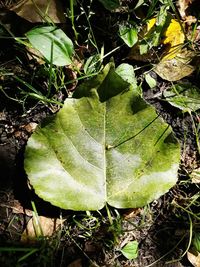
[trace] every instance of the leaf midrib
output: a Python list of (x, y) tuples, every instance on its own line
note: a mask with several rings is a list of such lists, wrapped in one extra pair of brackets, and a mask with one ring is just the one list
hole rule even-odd
[(107, 107), (107, 102), (104, 102), (104, 125), (103, 129), (104, 133), (104, 136), (103, 141), (104, 139), (103, 148), (104, 153), (103, 158), (103, 166), (104, 170), (103, 171), (104, 180), (105, 188), (104, 186), (105, 190), (104, 192), (105, 198), (105, 202), (107, 202), (107, 175), (106, 160), (106, 123)]

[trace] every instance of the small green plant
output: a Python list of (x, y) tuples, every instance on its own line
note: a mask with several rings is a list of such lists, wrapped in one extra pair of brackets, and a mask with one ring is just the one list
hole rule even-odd
[(38, 27), (33, 29), (26, 33), (26, 35), (28, 39), (32, 46), (38, 50), (46, 59), (49, 63), (59, 66), (64, 66), (68, 65), (72, 63), (72, 58), (74, 51), (74, 47), (72, 42), (70, 38), (60, 29), (54, 26), (41, 26), (43, 27)]
[(131, 241), (126, 244), (121, 250), (122, 253), (127, 259), (132, 260), (137, 258), (138, 254), (138, 243), (135, 239), (135, 241)]
[(133, 47), (133, 45), (135, 45), (137, 43), (138, 39), (138, 32), (136, 27), (131, 26), (127, 26), (123, 24), (122, 23), (119, 27), (119, 34), (121, 38), (129, 47)]
[(196, 251), (200, 253), (200, 233), (199, 232), (195, 232), (194, 235), (193, 239), (192, 240), (192, 244), (195, 250)]
[(78, 41), (78, 32), (76, 31), (75, 22), (74, 7), (76, 4), (76, 0), (70, 0), (70, 12), (69, 16), (71, 20), (72, 26), (73, 32), (74, 30), (75, 40)]
[(165, 90), (164, 94), (165, 100), (171, 104), (173, 106), (179, 109), (184, 113), (185, 112), (189, 113), (192, 123), (193, 130), (196, 138), (196, 142), (199, 154), (200, 152), (199, 136), (198, 127), (195, 122), (194, 118), (194, 114), (200, 109), (200, 97), (199, 88), (191, 83), (180, 83), (180, 82), (173, 85), (167, 90)]
[(87, 238), (92, 236), (93, 232), (99, 228), (100, 226), (100, 220), (97, 216), (93, 216), (91, 212), (87, 211), (85, 212), (87, 213), (80, 216), (73, 215), (72, 220), (78, 227), (82, 232), (82, 234), (79, 234), (79, 237)]

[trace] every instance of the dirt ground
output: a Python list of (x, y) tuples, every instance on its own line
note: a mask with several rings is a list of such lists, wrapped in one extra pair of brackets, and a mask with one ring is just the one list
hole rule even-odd
[[(172, 128), (182, 147), (178, 183), (168, 193), (144, 208), (125, 210), (116, 210), (110, 207), (110, 211), (114, 221), (111, 227), (105, 208), (99, 212), (92, 212), (92, 216), (88, 217), (84, 212), (76, 212), (61, 210), (38, 198), (30, 187), (23, 167), (24, 153), (26, 143), (34, 129), (35, 125), (41, 122), (45, 117), (53, 114), (59, 110), (59, 106), (40, 103), (31, 99), (27, 101), (24, 108), (19, 102), (11, 100), (21, 97), (17, 89), (20, 83), (13, 78), (13, 73), (27, 81), (31, 81), (31, 74), (39, 69), (40, 65), (36, 62), (30, 62), (22, 49), (11, 39), (4, 38), (0, 43), (0, 87), (5, 89), (7, 96), (0, 89), (0, 267), (13, 266), (58, 266), (62, 267), (101, 266), (145, 267), (149, 266), (186, 267), (194, 266), (188, 261), (186, 252), (190, 234), (190, 220), (188, 214), (184, 209), (190, 204), (191, 198), (199, 193), (199, 185), (190, 182), (190, 172), (199, 166), (199, 156), (197, 148), (196, 136), (194, 132), (193, 121), (198, 125), (200, 116), (198, 112), (191, 118), (191, 114), (183, 113), (158, 97), (154, 97), (157, 93), (170, 86), (169, 83), (156, 76), (157, 85), (153, 90), (148, 88), (147, 84), (143, 86), (143, 94), (146, 101), (153, 105), (157, 111)], [(105, 53), (114, 49), (119, 41), (117, 37), (117, 21), (126, 19), (126, 15), (121, 12), (111, 14), (103, 9), (101, 3), (96, 3), (96, 15), (92, 17), (91, 23), (95, 28), (94, 32), (100, 48), (104, 42)], [(41, 240), (35, 243), (22, 242), (21, 236), (32, 216), (27, 210), (32, 210), (31, 201), (35, 203), (39, 215), (51, 218), (58, 218), (62, 215), (65, 220), (61, 230), (55, 231), (52, 236)], [(20, 35), (33, 26), (6, 9), (0, 8), (0, 22), (8, 25), (13, 32)], [(120, 252), (121, 246), (131, 240), (137, 240), (139, 244), (139, 254), (136, 260), (127, 260)], [(117, 65), (124, 62), (139, 66), (144, 63), (131, 61), (126, 58), (128, 51), (123, 45), (118, 51), (113, 53), (112, 56)], [(36, 252), (19, 262), (19, 258), (26, 253), (15, 248), (37, 248)], [(34, 86), (43, 90), (46, 78), (40, 77), (34, 82)], [(66, 92), (57, 93), (57, 98), (62, 101), (66, 98)], [(193, 218), (193, 229), (199, 229), (199, 223), (198, 219)], [(199, 80), (195, 75), (187, 78), (197, 85)], [(199, 213), (199, 207), (191, 204), (192, 213)], [(138, 70), (139, 78), (142, 70)], [(87, 50), (85, 54), (93, 52)], [(14, 248), (5, 250), (1, 248)], [(15, 27), (17, 21), (19, 27)], [(131, 9), (131, 0), (129, 5)]]

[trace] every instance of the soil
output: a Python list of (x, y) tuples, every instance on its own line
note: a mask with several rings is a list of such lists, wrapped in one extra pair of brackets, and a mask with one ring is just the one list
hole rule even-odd
[[(166, 194), (145, 208), (125, 210), (116, 210), (110, 207), (110, 211), (115, 223), (111, 226), (105, 208), (99, 213), (94, 211), (91, 216), (96, 219), (86, 220), (86, 214), (82, 212), (76, 212), (61, 210), (38, 198), (30, 187), (23, 166), (23, 159), (26, 143), (36, 125), (42, 121), (45, 117), (50, 116), (59, 110), (59, 106), (45, 104), (34, 99), (28, 99), (23, 106), (20, 102), (22, 97), (19, 90), (20, 82), (14, 79), (14, 75), (28, 82), (32, 80), (32, 74), (36, 73), (37, 78), (31, 83), (39, 90), (44, 91), (46, 77), (38, 74), (41, 67), (37, 62), (28, 58), (22, 47), (11, 39), (6, 38), (1, 40), (0, 46), (1, 50), (0, 57), (0, 87), (5, 89), (0, 91), (0, 223), (0, 266), (66, 266), (70, 267), (93, 266), (119, 266), (136, 267), (159, 266), (188, 267), (192, 266), (188, 260), (185, 252), (189, 241), (189, 214), (177, 206), (186, 207), (190, 204), (190, 199), (199, 192), (198, 184), (191, 183), (190, 174), (193, 169), (199, 167), (199, 157), (194, 129), (194, 122), (198, 126), (199, 121), (198, 112), (194, 114), (183, 113), (162, 99), (162, 93), (160, 97), (154, 97), (170, 86), (169, 83), (156, 76), (157, 86), (152, 90), (143, 82), (143, 95), (147, 102), (155, 106), (157, 112), (172, 128), (182, 147), (178, 183)], [(127, 14), (121, 10), (115, 14), (105, 10), (101, 4), (97, 2), (93, 8), (98, 11), (91, 18), (91, 23), (94, 27), (95, 36), (99, 48), (104, 44), (106, 54), (120, 45), (120, 49), (112, 53), (116, 66), (125, 61), (138, 67), (145, 63), (127, 60), (128, 49), (122, 44), (117, 35), (118, 23), (127, 20)], [(61, 215), (65, 219), (63, 231), (55, 232), (51, 238), (44, 239), (34, 243), (22, 243), (21, 236), (32, 216), (28, 211), (32, 209), (31, 202), (35, 203), (39, 215), (58, 219)], [(1, 23), (8, 25), (14, 35), (20, 36), (35, 25), (27, 22), (8, 9), (2, 8), (0, 12)], [(137, 240), (139, 244), (139, 254), (136, 260), (128, 260), (121, 254), (120, 248), (130, 240)], [(10, 250), (3, 251), (1, 248), (26, 248), (28, 247), (38, 248), (38, 251), (25, 260), (19, 261), (20, 257), (24, 256), (24, 251)], [(92, 54), (92, 47), (88, 45), (86, 35), (82, 34), (79, 41), (82, 46), (89, 47), (83, 52), (85, 56)], [(53, 91), (52, 95), (62, 102), (69, 91), (64, 88), (59, 94)], [(78, 22), (81, 26), (79, 30), (83, 33), (87, 31), (84, 27), (86, 23), (85, 18), (81, 17)], [(199, 221), (193, 217), (193, 225), (198, 229)], [(132, 1), (124, 1), (130, 10), (133, 5)], [(199, 213), (197, 206), (192, 205), (191, 210), (195, 213)], [(198, 76), (188, 77), (192, 81), (198, 83)], [(142, 77), (143, 68), (137, 72), (138, 77)], [(106, 57), (105, 62), (110, 60)]]

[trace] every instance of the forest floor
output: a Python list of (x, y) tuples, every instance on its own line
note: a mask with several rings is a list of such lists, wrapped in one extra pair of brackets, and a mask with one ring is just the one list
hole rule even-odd
[[(101, 3), (97, 1), (78, 1), (74, 8), (76, 29), (79, 34), (78, 44), (76, 44), (76, 52), (83, 58), (88, 58), (96, 52), (96, 44), (99, 49), (104, 48), (104, 65), (112, 58), (117, 66), (123, 63), (128, 63), (134, 67), (138, 83), (142, 83), (143, 93), (143, 98), (155, 107), (158, 114), (171, 126), (176, 137), (181, 145), (181, 159), (178, 174), (178, 183), (163, 196), (144, 207), (131, 209), (116, 209), (111, 207), (96, 211), (88, 212), (63, 210), (48, 203), (38, 197), (30, 186), (24, 168), (24, 152), (28, 139), (34, 131), (35, 127), (45, 118), (59, 112), (60, 106), (53, 103), (48, 103), (35, 98), (27, 97), (27, 87), (14, 77), (18, 77), (43, 93), (47, 89), (47, 78), (43, 64), (28, 56), (23, 45), (15, 41), (13, 36), (23, 37), (26, 32), (34, 27), (43, 24), (37, 21), (27, 21), (26, 16), (21, 17), (11, 10), (19, 1), (10, 1), (6, 4), (1, 2), (0, 17), (1, 26), (0, 39), (0, 185), (0, 266), (4, 267), (17, 266), (53, 266), (67, 267), (102, 266), (145, 267), (156, 266), (181, 267), (200, 266), (200, 261), (197, 257), (191, 261), (190, 251), (193, 247), (193, 237), (200, 232), (200, 215), (199, 170), (200, 164), (199, 160), (198, 139), (200, 115), (198, 109), (193, 112), (184, 112), (161, 98), (162, 92), (171, 86), (172, 81), (163, 79), (152, 71), (151, 74), (157, 84), (152, 88), (145, 82), (143, 73), (150, 69), (151, 62), (130, 57), (130, 49), (119, 36), (118, 29), (120, 24), (129, 21), (130, 17), (138, 23), (146, 17), (152, 5), (151, 17), (156, 15), (163, 1), (144, 1), (139, 10), (134, 9), (137, 1), (123, 1), (118, 9), (111, 11), (105, 8)], [(76, 79), (80, 74), (67, 68), (64, 86), (57, 91), (53, 88), (51, 92), (51, 99), (63, 102), (82, 80), (69, 83), (70, 79)], [(135, 239), (138, 244), (138, 254), (135, 259), (129, 260), (120, 252), (124, 246)], [(66, 18), (67, 22), (57, 24), (71, 39), (75, 41), (74, 33), (70, 19)], [(183, 78), (183, 82), (189, 82), (198, 87), (199, 83), (199, 69), (197, 68), (193, 73)], [(35, 217), (39, 219), (39, 224), (43, 229), (43, 234), (39, 234), (33, 239), (34, 229), (31, 223)], [(189, 10), (189, 15), (198, 18), (197, 10), (199, 5), (190, 5)], [(170, 7), (168, 11), (175, 19), (178, 11), (175, 3), (176, 12)], [(85, 16), (83, 12), (90, 12), (91, 16)], [(92, 42), (93, 37), (96, 42), (95, 47)], [(71, 7), (67, 6), (62, 10), (67, 10)], [(159, 54), (158, 48), (154, 50)], [(197, 175), (194, 179), (194, 171)]]

